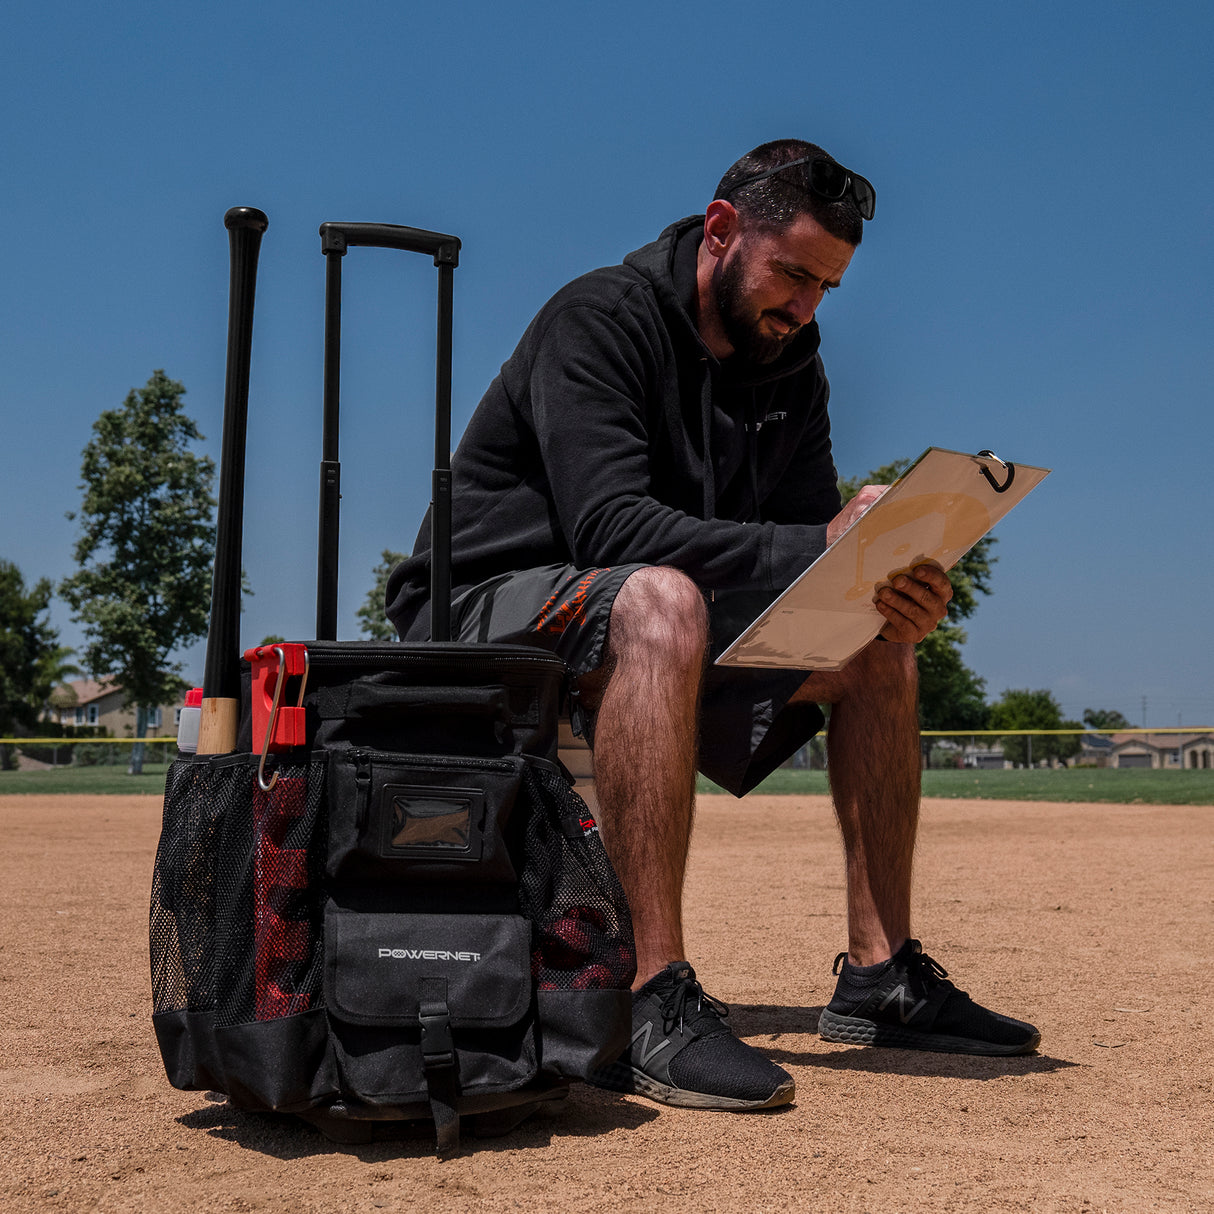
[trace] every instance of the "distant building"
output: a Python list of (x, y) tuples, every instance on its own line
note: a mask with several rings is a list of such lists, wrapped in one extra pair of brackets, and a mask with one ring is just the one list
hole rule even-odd
[(973, 769), (985, 769), (989, 770), (1010, 768), (1014, 765), (1005, 758), (1001, 745), (997, 743), (993, 745), (986, 744), (982, 745), (972, 744), (965, 747), (963, 753), (963, 767)]
[(1102, 733), (1086, 733), (1080, 736), (1080, 753), (1067, 763), (1070, 765), (1104, 768), (1112, 766), (1111, 757), (1113, 749), (1113, 740), (1110, 735)]
[(1109, 765), (1120, 768), (1183, 769), (1214, 769), (1214, 732), (1188, 733), (1178, 731), (1174, 733), (1133, 734), (1129, 733), (1112, 733)]
[[(51, 694), (48, 718), (62, 725), (99, 727), (114, 737), (131, 737), (135, 736), (136, 716), (135, 707), (125, 707), (123, 688), (112, 679), (96, 681), (86, 679), (73, 681), (59, 686)], [(184, 699), (184, 686), (178, 703), (156, 707), (150, 711), (148, 726), (149, 736), (175, 733)]]

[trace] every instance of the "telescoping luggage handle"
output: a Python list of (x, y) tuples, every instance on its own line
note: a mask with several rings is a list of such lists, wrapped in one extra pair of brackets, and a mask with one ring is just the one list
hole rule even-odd
[(339, 435), (341, 312), (341, 261), (349, 246), (389, 248), (431, 255), (438, 270), (435, 443), (431, 512), (431, 639), (438, 641), (450, 640), (451, 546), (451, 486), (450, 455), (453, 277), (461, 245), (458, 238), (446, 234), (393, 224), (325, 222), (319, 228), (326, 265), (326, 284), (320, 526), (318, 547), (317, 640), (336, 640), (337, 616), (340, 488)]
[[(317, 639), (336, 640), (337, 570), (340, 475), (338, 456), (340, 337), (340, 259), (351, 244), (384, 247), (430, 254), (439, 268), (435, 467), (433, 478), (432, 539), (432, 638), (446, 640), (450, 633), (450, 410), (453, 273), (461, 243), (455, 236), (398, 225), (367, 223), (326, 223), (321, 226), (322, 250), (327, 256), (326, 326)], [(261, 238), (269, 224), (265, 213), (254, 207), (231, 207), (224, 217), (230, 244), (229, 317), (221, 469), (211, 607), (206, 653), (198, 754), (226, 754), (235, 748), (240, 696), (239, 629), (246, 429), (256, 277)]]

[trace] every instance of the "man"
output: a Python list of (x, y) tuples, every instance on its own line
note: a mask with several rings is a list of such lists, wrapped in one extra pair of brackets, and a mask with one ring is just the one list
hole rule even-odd
[[(920, 567), (878, 594), (883, 634), (840, 671), (820, 672), (727, 670), (706, 665), (774, 595), (793, 581), (882, 491), (868, 486), (841, 512), (815, 312), (827, 292), (839, 286), (876, 206), (872, 185), (811, 144), (787, 139), (756, 148), (728, 170), (704, 216), (679, 221), (617, 266), (594, 271), (566, 286), (541, 310), (474, 413), (454, 458), (454, 637), (464, 640), (544, 645), (562, 656), (577, 677), (573, 718), (593, 743), (603, 839), (629, 898), (639, 952), (632, 1049), (599, 1077), (604, 1085), (674, 1104), (738, 1110), (773, 1107), (794, 1098), (793, 1078), (732, 1035), (723, 1006), (706, 995), (684, 957), (680, 901), (692, 823), (696, 767), (738, 796), (752, 788), (823, 726), (819, 703), (832, 705), (828, 743), (832, 790), (846, 851), (848, 950), (835, 959), (839, 985), (818, 1026), (825, 1039), (982, 1053), (1027, 1053), (1040, 1039), (1034, 1027), (979, 1008), (911, 940), (910, 887), (919, 798), (915, 645), (945, 617), (952, 588), (939, 570)], [(427, 635), (428, 526), (424, 523), (414, 552), (389, 578), (388, 614), (406, 639)]]

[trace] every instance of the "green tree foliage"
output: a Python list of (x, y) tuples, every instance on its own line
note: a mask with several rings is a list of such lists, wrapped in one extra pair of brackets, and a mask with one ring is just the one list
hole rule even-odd
[[(967, 638), (959, 622), (972, 616), (978, 605), (978, 594), (990, 595), (992, 567), (997, 558), (990, 554), (996, 537), (986, 535), (947, 573), (954, 592), (946, 619), (915, 648), (919, 674), (920, 727), (929, 730), (985, 728), (986, 722), (985, 682), (963, 663), (960, 650)], [(911, 466), (912, 460), (902, 459), (873, 470), (861, 477), (840, 480), (839, 489), (845, 505), (866, 484), (892, 484)]]
[(1130, 722), (1120, 711), (1086, 708), (1083, 714), (1084, 723), (1091, 729), (1101, 731), (1111, 731), (1131, 728)]
[[(182, 688), (181, 665), (170, 661), (172, 652), (206, 635), (214, 536), (213, 461), (189, 449), (201, 437), (195, 423), (183, 411), (184, 386), (157, 369), (143, 389), (132, 389), (119, 409), (104, 411), (93, 425), (93, 437), (83, 452), (81, 532), (73, 553), (80, 570), (62, 583), (60, 590), (85, 632), (84, 660), (93, 677), (114, 676), (137, 711), (136, 737), (146, 737), (148, 709), (175, 699)], [(142, 746), (132, 747), (132, 774), (141, 771)]]
[[(33, 731), (54, 687), (67, 676), (78, 672), (78, 668), (68, 662), (71, 650), (59, 644), (57, 632), (46, 617), (52, 593), (52, 583), (44, 577), (28, 589), (18, 566), (6, 560), (0, 560), (0, 736), (11, 736), (18, 731)], [(0, 765), (7, 769), (13, 764), (8, 746), (0, 746)]]
[(985, 696), (986, 682), (965, 665), (961, 657), (961, 646), (966, 638), (964, 630), (944, 622), (915, 648), (919, 675), (920, 725), (925, 730), (976, 730), (987, 728), (989, 711)]
[[(1048, 690), (1010, 689), (990, 708), (990, 729), (1046, 730), (1071, 729), (1082, 732), (1083, 727), (1079, 722), (1064, 720), (1058, 703)], [(1079, 732), (1066, 735), (1011, 736), (1001, 739), (1005, 758), (1018, 765), (1033, 763), (1046, 759), (1067, 759), (1079, 753), (1081, 742)]]
[(385, 548), (381, 555), (381, 562), (372, 570), (375, 581), (363, 604), (356, 612), (362, 635), (374, 640), (394, 640), (398, 637), (396, 631), (385, 615), (386, 586), (390, 571), (406, 557), (402, 554)]

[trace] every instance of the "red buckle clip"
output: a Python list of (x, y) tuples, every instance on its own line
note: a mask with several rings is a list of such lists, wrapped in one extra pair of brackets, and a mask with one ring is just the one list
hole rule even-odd
[[(253, 738), (263, 737), (257, 782), (263, 791), (270, 792), (277, 780), (277, 772), (266, 782), (264, 769), (268, 755), (306, 744), (306, 714), (302, 705), (310, 661), (305, 644), (285, 643), (255, 647), (246, 651), (244, 657), (252, 667), (251, 709)], [(288, 678), (301, 679), (295, 706), (281, 706), (282, 693)], [(272, 695), (269, 688), (271, 677), (275, 680)]]

